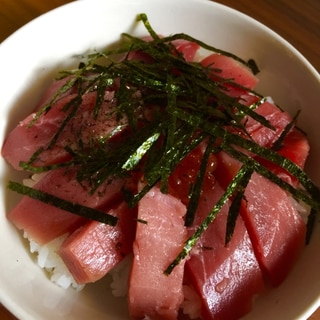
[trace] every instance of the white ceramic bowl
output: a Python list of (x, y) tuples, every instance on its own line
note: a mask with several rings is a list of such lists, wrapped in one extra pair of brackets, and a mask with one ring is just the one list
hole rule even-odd
[[(55, 72), (69, 62), (72, 55), (103, 47), (118, 40), (121, 32), (133, 32), (137, 35), (144, 35), (144, 28), (134, 28), (135, 15), (142, 12), (147, 13), (152, 25), (157, 32), (166, 35), (178, 32), (185, 32), (222, 49), (230, 51), (246, 59), (251, 58), (255, 59), (261, 69), (259, 90), (263, 93), (271, 96), (284, 108), (293, 113), (298, 109), (302, 110), (299, 124), (309, 135), (311, 142), (311, 155), (308, 162), (307, 170), (316, 182), (320, 185), (320, 171), (318, 165), (320, 158), (320, 145), (319, 132), (320, 114), (317, 109), (320, 105), (320, 77), (313, 67), (291, 46), (276, 34), (256, 21), (238, 12), (206, 0), (88, 0), (71, 3), (42, 16), (25, 26), (0, 45), (0, 118), (1, 124), (0, 143), (21, 118), (28, 114)], [(9, 178), (14, 178), (14, 173), (1, 158), (0, 167), (1, 180), (0, 223), (0, 300), (13, 313), (22, 320), (33, 319), (66, 319), (70, 320), (105, 319), (119, 320), (128, 318), (124, 301), (112, 297), (104, 281), (89, 286), (79, 294), (71, 290), (64, 291), (50, 282), (43, 271), (36, 265), (23, 244), (21, 236), (6, 220), (5, 214), (14, 204), (17, 198), (6, 190), (5, 184)], [(251, 312), (244, 319), (306, 319), (320, 304), (320, 228), (318, 223), (311, 243), (306, 249), (301, 259), (285, 282), (278, 288), (257, 299)]]

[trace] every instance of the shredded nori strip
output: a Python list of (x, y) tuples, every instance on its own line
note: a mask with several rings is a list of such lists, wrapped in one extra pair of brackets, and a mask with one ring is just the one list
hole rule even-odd
[[(23, 170), (34, 172), (42, 172), (60, 168), (77, 167), (77, 179), (79, 183), (88, 182), (91, 187), (91, 195), (104, 182), (112, 177), (125, 178), (138, 171), (142, 173), (145, 183), (144, 188), (135, 194), (129, 190), (123, 189), (124, 196), (129, 206), (135, 206), (139, 201), (154, 185), (159, 184), (162, 192), (168, 192), (168, 180), (178, 164), (191, 152), (203, 142), (207, 144), (196, 180), (190, 187), (190, 197), (185, 220), (185, 226), (192, 226), (201, 193), (201, 187), (204, 179), (209, 156), (223, 150), (242, 163), (242, 167), (227, 188), (222, 196), (192, 236), (187, 240), (181, 254), (165, 269), (165, 274), (169, 274), (180, 261), (185, 258), (228, 200), (232, 200), (228, 215), (225, 239), (226, 244), (230, 241), (238, 216), (241, 203), (245, 198), (245, 190), (253, 172), (257, 172), (281, 187), (299, 201), (303, 201), (312, 208), (308, 226), (307, 242), (309, 241), (315, 215), (320, 209), (320, 191), (304, 171), (291, 161), (277, 153), (287, 135), (296, 124), (298, 113), (270, 149), (260, 146), (252, 140), (245, 127), (244, 118), (249, 117), (270, 129), (274, 129), (267, 119), (254, 111), (266, 98), (255, 92), (236, 83), (231, 79), (225, 79), (219, 76), (218, 69), (214, 81), (210, 75), (212, 66), (205, 67), (198, 62), (188, 62), (172, 43), (176, 40), (187, 40), (195, 43), (205, 50), (230, 57), (252, 70), (255, 75), (259, 70), (254, 60), (245, 61), (231, 53), (221, 50), (183, 33), (160, 37), (152, 28), (146, 14), (139, 14), (136, 21), (142, 21), (151, 39), (146, 40), (124, 33), (119, 48), (89, 54), (84, 62), (80, 62), (78, 69), (61, 71), (60, 78), (67, 80), (36, 115), (29, 125), (31, 126), (48, 112), (60, 98), (71, 90), (76, 89), (76, 95), (64, 106), (65, 118), (51, 141), (37, 150), (28, 161), (19, 163)], [(65, 146), (65, 150), (70, 154), (71, 160), (51, 165), (39, 166), (34, 163), (40, 159), (43, 152), (53, 148), (61, 135), (81, 106), (83, 95), (89, 92), (96, 92), (97, 96), (93, 112), (94, 118), (99, 118), (106, 91), (114, 92), (115, 105), (112, 115), (116, 115), (118, 121), (126, 119), (126, 125), (118, 124), (113, 133), (103, 137), (92, 137), (89, 143), (84, 143), (80, 138), (75, 146)], [(105, 213), (68, 202), (37, 190), (27, 187), (15, 182), (9, 182), (8, 188), (18, 192), (88, 218), (114, 225), (118, 219)], [(296, 178), (304, 189), (296, 189), (277, 176), (257, 161), (255, 157), (264, 159), (284, 169), (291, 175)], [(230, 96), (226, 91), (226, 85), (230, 85), (254, 95), (260, 100), (250, 106), (245, 105), (241, 99)], [(113, 142), (113, 136), (130, 128), (131, 134), (119, 144)], [(140, 51), (151, 59), (153, 63), (147, 63), (138, 59), (130, 59), (130, 55)], [(153, 119), (144, 118), (144, 110), (150, 106), (158, 106), (153, 108)]]
[(8, 188), (18, 193), (40, 201), (58, 208), (72, 213), (82, 217), (104, 223), (113, 226), (117, 225), (118, 218), (107, 213), (102, 211), (85, 206), (72, 202), (64, 200), (60, 198), (46, 192), (35, 189), (19, 183), (10, 181), (8, 184)]

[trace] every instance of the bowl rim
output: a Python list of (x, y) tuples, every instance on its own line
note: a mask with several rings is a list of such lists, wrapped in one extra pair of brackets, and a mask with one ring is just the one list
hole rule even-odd
[[(211, 7), (221, 7), (233, 14), (237, 15), (250, 21), (269, 34), (277, 41), (279, 42), (294, 54), (308, 70), (308, 71), (320, 85), (320, 75), (313, 65), (291, 44), (281, 36), (274, 31), (257, 20), (235, 9), (229, 7), (223, 4), (207, 0), (188, 0), (189, 2), (205, 4), (209, 6), (209, 2)], [(80, 1), (76, 1), (63, 5), (37, 17), (20, 28), (3, 41), (0, 45), (0, 58), (3, 48), (16, 41), (24, 35), (33, 26), (41, 23), (45, 19), (50, 16), (59, 14), (60, 10), (64, 10), (82, 5), (81, 2), (86, 3), (93, 0), (84, 0)], [(24, 313), (19, 314), (16, 309), (17, 305), (15, 302), (11, 301), (9, 297), (1, 293), (1, 288), (0, 290), (0, 300), (3, 304), (6, 307), (14, 314), (19, 317), (23, 317)], [(305, 315), (310, 316), (317, 308), (320, 304), (320, 295), (318, 299), (313, 304), (305, 314)], [(96, 3), (102, 2), (107, 0), (95, 0)], [(129, 0), (118, 0), (123, 3)], [(156, 2), (158, 0), (152, 0)]]

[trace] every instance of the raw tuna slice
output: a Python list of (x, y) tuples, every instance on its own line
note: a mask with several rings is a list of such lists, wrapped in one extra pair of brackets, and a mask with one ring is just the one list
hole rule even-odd
[(305, 244), (306, 230), (306, 226), (291, 198), (279, 187), (265, 178), (256, 173), (254, 173), (246, 189), (245, 194), (246, 204), (242, 211), (242, 215), (245, 221), (252, 241), (254, 245), (256, 255), (262, 268), (269, 279), (273, 286), (278, 286), (285, 278), (293, 266), (300, 254)]
[(296, 164), (301, 168), (304, 168), (310, 149), (310, 145), (308, 140), (306, 134), (298, 129), (293, 129), (285, 138), (282, 147), (278, 151), (278, 153), (289, 159)]
[[(58, 91), (59, 89), (65, 85), (68, 81), (72, 79), (71, 76), (65, 78), (52, 81), (51, 85), (46, 89), (41, 97), (39, 102), (36, 107), (34, 111), (38, 111), (48, 103), (50, 102), (50, 101)], [(69, 95), (73, 95), (78, 92), (76, 87), (71, 87), (71, 88), (64, 93), (63, 92), (61, 99), (62, 97), (66, 97)]]
[[(297, 128), (293, 128), (286, 135), (280, 146), (274, 149), (274, 147), (287, 125), (291, 123), (292, 119), (290, 115), (280, 109), (270, 101), (265, 101), (254, 110), (258, 114), (266, 118), (275, 129), (268, 128), (250, 117), (246, 117), (243, 122), (247, 131), (252, 139), (258, 144), (263, 147), (272, 148), (280, 154), (289, 159), (303, 169), (310, 149), (309, 142), (306, 135)], [(297, 188), (298, 181), (282, 168), (268, 161), (252, 155), (261, 163), (280, 177)], [(257, 97), (250, 95), (242, 95), (244, 104), (249, 105), (258, 101)], [(230, 178), (234, 175), (239, 167), (230, 165), (229, 168), (229, 172), (234, 167), (233, 173)], [(234, 131), (231, 127), (230, 131)], [(221, 154), (223, 158), (224, 153)]]
[(229, 57), (223, 55), (217, 54), (211, 54), (205, 58), (201, 61), (202, 65), (210, 68), (211, 75), (213, 79), (225, 79), (224, 86), (229, 95), (237, 97), (247, 92), (247, 90), (240, 89), (237, 87), (227, 82), (230, 80), (240, 85), (249, 89), (253, 89), (258, 82), (258, 78), (254, 75), (250, 69), (239, 62)]
[[(172, 42), (178, 52), (182, 54), (185, 60), (188, 62), (194, 61), (195, 56), (199, 48), (199, 45), (193, 42), (192, 42), (185, 40), (180, 40), (180, 39)], [(132, 60), (138, 60), (143, 61), (146, 63), (152, 63), (154, 60), (150, 55), (145, 52), (141, 51), (131, 51), (128, 56), (126, 56), (127, 59)], [(154, 39), (153, 38), (149, 36), (142, 38), (146, 41), (151, 41)]]
[[(193, 150), (178, 164), (173, 172), (169, 178), (168, 189), (170, 194), (178, 198), (186, 205), (188, 205), (190, 198), (190, 190), (192, 185), (196, 183), (197, 176), (199, 171), (203, 155), (207, 144), (202, 142), (198, 147)], [(215, 181), (214, 177), (214, 173), (216, 166), (216, 158), (214, 154), (209, 155), (208, 163), (205, 178), (203, 182), (203, 189), (209, 189), (213, 187)]]
[[(293, 266), (304, 246), (306, 226), (296, 208), (293, 201), (286, 192), (276, 185), (258, 174), (254, 172), (245, 192), (245, 199), (241, 214), (245, 222), (258, 260), (262, 269), (274, 286), (279, 285), (284, 279)], [(217, 179), (224, 184), (228, 184), (239, 169), (241, 165), (238, 161), (221, 152), (219, 155), (219, 164), (217, 170)]]
[[(66, 233), (72, 232), (87, 220), (69, 212), (57, 208), (53, 206), (31, 198), (25, 195), (12, 211), (8, 215), (8, 219), (19, 229), (23, 229), (28, 235), (32, 239), (39, 244), (44, 244)], [(34, 188), (54, 195), (65, 200), (94, 208), (98, 208), (105, 207), (113, 202), (114, 200), (119, 198), (123, 184), (123, 180), (114, 180), (112, 184), (108, 184), (102, 185), (100, 189), (92, 196), (88, 195), (88, 190), (79, 184), (76, 180), (74, 171), (61, 169), (48, 172), (40, 181), (35, 184)]]
[(146, 222), (138, 222), (137, 226), (136, 237), (133, 246), (133, 250), (134, 258), (129, 283), (129, 287), (128, 302), (131, 319), (144, 319), (144, 317), (155, 320), (172, 320), (177, 319), (178, 311), (183, 299), (183, 293), (182, 288), (184, 268), (184, 262), (180, 263), (169, 276), (165, 275), (164, 271), (175, 258), (182, 249), (187, 236), (183, 218), (185, 211), (185, 206), (177, 199), (170, 195), (161, 193), (158, 187), (153, 187), (139, 203), (138, 208), (138, 219)]
[[(212, 319), (230, 320), (239, 318), (251, 310), (253, 296), (261, 292), (264, 287), (262, 275), (259, 265), (254, 253), (252, 245), (241, 216), (237, 221), (234, 233), (229, 243), (225, 245), (226, 224), (229, 203), (222, 208), (222, 209), (214, 221), (205, 232), (192, 252), (191, 257), (186, 263), (186, 273), (189, 280), (202, 299), (202, 317), (207, 320)], [(223, 193), (223, 189), (216, 183), (214, 191), (203, 200), (199, 208), (195, 224), (199, 225), (204, 218)]]
[[(279, 187), (255, 173), (248, 186), (245, 194), (246, 200), (243, 207), (242, 214), (248, 229), (259, 263), (273, 285), (279, 285), (293, 266), (304, 244), (306, 228), (305, 224), (297, 211), (292, 199)], [(251, 119), (246, 120), (246, 128), (256, 142), (265, 147), (272, 147), (288, 123), (292, 120), (288, 114), (279, 110), (273, 103), (265, 102), (256, 109), (258, 113), (266, 117), (275, 128), (275, 130), (271, 130)], [(286, 137), (278, 152), (290, 159), (298, 165), (303, 167), (309, 151), (309, 145), (305, 135), (294, 128)], [(224, 188), (228, 185), (241, 166), (240, 162), (221, 152), (218, 156), (218, 167), (216, 171), (216, 176)], [(284, 180), (297, 186), (297, 181), (290, 176), (286, 171), (264, 160), (257, 159)]]
[(243, 94), (240, 100), (243, 105), (248, 106), (257, 104), (254, 110), (256, 114), (263, 116), (267, 120), (273, 128), (270, 128), (248, 116), (245, 117), (242, 122), (246, 130), (246, 136), (243, 132), (239, 132), (239, 130), (232, 127), (227, 127), (228, 130), (244, 137), (245, 139), (249, 135), (252, 140), (261, 146), (271, 148), (274, 144), (279, 138), (286, 127), (292, 120), (292, 118), (288, 113), (283, 111), (270, 101), (269, 100), (263, 101), (258, 97), (250, 94)]
[(184, 59), (188, 62), (190, 62), (194, 61), (195, 57), (196, 54), (199, 48), (199, 45), (196, 43), (185, 40), (175, 40), (173, 43), (178, 51), (183, 54)]
[(263, 117), (270, 122), (274, 129), (269, 128), (258, 122), (249, 117), (247, 117), (244, 121), (247, 132), (248, 132), (253, 140), (261, 146), (268, 147), (268, 148), (272, 147), (274, 143), (280, 136), (283, 131), (286, 127), (292, 120), (291, 116), (287, 113), (281, 110), (275, 105), (271, 102), (265, 101), (256, 108), (255, 112)]
[(136, 209), (129, 209), (125, 202), (122, 202), (110, 210), (108, 210), (108, 213), (119, 218), (118, 222), (116, 226), (112, 226), (95, 221), (90, 221), (71, 234), (65, 241), (60, 248), (59, 253), (64, 262), (78, 284), (83, 284), (97, 281), (103, 277), (127, 255), (132, 252), (132, 244), (135, 236), (136, 216)]
[[(62, 115), (53, 115), (53, 111), (50, 112), (51, 119), (40, 119), (35, 125), (28, 127), (35, 115), (35, 113), (31, 114), (22, 121), (9, 133), (4, 142), (1, 152), (5, 160), (17, 170), (23, 170), (20, 166), (20, 161), (27, 162), (38, 149), (47, 145), (57, 131), (59, 127)], [(44, 153), (42, 157), (43, 164), (50, 164), (64, 160), (70, 155), (62, 148), (56, 148)], [(58, 104), (61, 104), (61, 108), (66, 103), (72, 99), (72, 95), (61, 100)], [(55, 105), (58, 109), (59, 105)]]
[(71, 94), (60, 99), (30, 127), (30, 123), (36, 114), (33, 113), (19, 123), (17, 127), (10, 132), (6, 139), (2, 148), (2, 155), (16, 170), (22, 170), (19, 165), (20, 161), (28, 161), (35, 152), (40, 148), (45, 149), (33, 164), (37, 166), (41, 166), (60, 162), (70, 157), (69, 153), (65, 150), (66, 146), (73, 148), (80, 147), (76, 144), (80, 141), (85, 145), (92, 139), (92, 136), (106, 136), (114, 129), (116, 122), (115, 115), (111, 116), (111, 109), (114, 105), (110, 102), (113, 97), (113, 92), (106, 92), (105, 99), (101, 109), (101, 115), (95, 119), (92, 111), (96, 101), (96, 92), (85, 94), (82, 98), (82, 103), (76, 115), (72, 116), (72, 119), (60, 135), (54, 146), (47, 149), (50, 143), (59, 129), (67, 114), (71, 112), (70, 107), (68, 111), (64, 111), (64, 107), (74, 99), (76, 98), (76, 94)]
[[(296, 128), (289, 132), (286, 136), (281, 147), (277, 152), (290, 160), (301, 168), (304, 168), (310, 149), (310, 145), (306, 135), (300, 130)], [(297, 179), (291, 175), (284, 169), (274, 164), (260, 158), (258, 162), (262, 163), (278, 176), (295, 187), (298, 187), (299, 183)]]

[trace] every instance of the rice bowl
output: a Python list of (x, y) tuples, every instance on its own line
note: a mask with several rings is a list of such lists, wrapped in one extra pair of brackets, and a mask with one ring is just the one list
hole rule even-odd
[[(234, 53), (246, 59), (254, 58), (261, 70), (259, 90), (263, 93), (270, 95), (285, 109), (294, 114), (298, 109), (302, 110), (299, 124), (307, 133), (311, 142), (311, 155), (308, 161), (307, 171), (318, 185), (320, 184), (320, 172), (316, 170), (320, 155), (320, 146), (317, 137), (317, 125), (319, 121), (316, 108), (320, 103), (318, 95), (320, 81), (318, 73), (298, 52), (282, 39), (267, 28), (248, 17), (226, 7), (207, 1), (195, 0), (171, 2), (167, 1), (138, 1), (130, 2), (122, 0), (116, 2), (95, 0), (75, 2), (53, 11), (35, 20), (17, 32), (3, 43), (0, 48), (1, 66), (1, 88), (6, 94), (1, 97), (2, 141), (10, 129), (24, 116), (29, 112), (57, 70), (73, 63), (72, 56), (105, 47), (117, 41), (122, 32), (133, 32), (138, 35), (143, 35), (143, 30), (134, 28), (135, 14), (146, 12), (155, 29), (164, 34), (183, 32), (190, 34), (217, 47)], [(15, 174), (1, 159), (3, 206), (1, 210), (1, 254), (2, 258), (0, 298), (2, 303), (19, 318), (28, 319), (47, 318), (86, 319), (90, 316), (95, 319), (128, 319), (124, 301), (113, 297), (106, 283), (111, 282), (108, 277), (100, 283), (87, 286), (83, 291), (63, 290), (48, 281), (47, 274), (37, 267), (25, 247), (23, 238), (6, 219), (5, 214), (17, 201), (16, 196), (6, 190), (6, 181)], [(319, 305), (319, 289), (320, 279), (318, 275), (320, 260), (317, 254), (320, 244), (318, 220), (311, 243), (306, 249), (295, 269), (280, 287), (258, 298), (252, 312), (245, 319), (307, 318)], [(29, 45), (23, 49), (24, 58), (14, 56), (12, 52), (19, 52), (21, 44), (27, 40)], [(85, 25), (81, 22), (84, 15), (91, 21)], [(73, 28), (69, 27), (71, 14), (73, 18)], [(12, 65), (20, 72), (18, 79)], [(42, 36), (45, 28), (47, 37)], [(304, 296), (297, 294), (303, 290)], [(166, 22), (162, 23), (165, 15)]]

